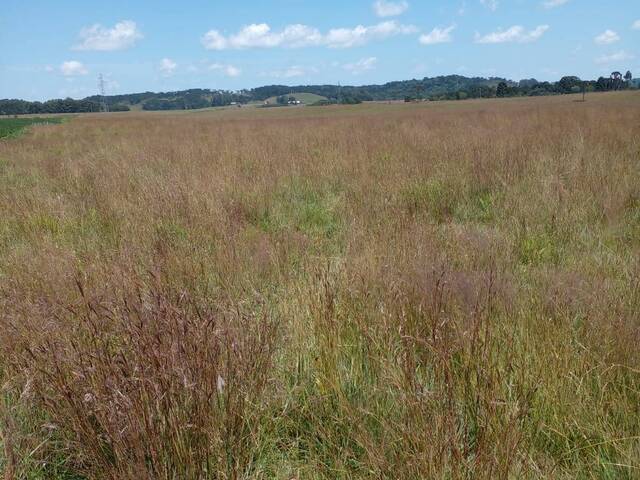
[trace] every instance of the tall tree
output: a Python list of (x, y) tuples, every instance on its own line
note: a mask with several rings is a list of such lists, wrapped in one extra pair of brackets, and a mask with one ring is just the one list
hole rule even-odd
[(619, 90), (621, 86), (623, 77), (621, 73), (617, 71), (613, 72), (612, 72), (610, 77), (613, 85), (613, 89), (615, 90)]
[(500, 82), (497, 87), (496, 93), (497, 97), (504, 97), (507, 95), (508, 91), (508, 86), (506, 82)]
[(566, 76), (561, 78), (559, 82), (559, 86), (562, 93), (571, 93), (576, 86), (579, 87), (582, 82), (578, 77), (574, 76)]

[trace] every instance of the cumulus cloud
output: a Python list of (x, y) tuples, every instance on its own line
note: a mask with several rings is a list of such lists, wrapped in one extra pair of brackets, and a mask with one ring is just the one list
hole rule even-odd
[(614, 31), (608, 29), (604, 32), (594, 38), (595, 43), (601, 45), (606, 45), (614, 43), (620, 40), (620, 36)]
[(228, 37), (225, 37), (217, 31), (213, 30), (206, 33), (202, 40), (205, 48), (213, 50), (257, 48), (271, 48), (280, 46), (299, 47), (319, 43), (321, 36), (318, 30), (301, 24), (289, 25), (281, 32), (273, 32), (268, 24), (263, 23), (259, 24), (252, 24), (244, 27), (237, 33)]
[(160, 63), (159, 68), (160, 72), (165, 76), (169, 76), (173, 74), (178, 66), (176, 62), (168, 58), (163, 58)]
[(94, 51), (113, 51), (126, 49), (132, 47), (139, 39), (143, 38), (143, 34), (139, 31), (135, 22), (130, 20), (125, 20), (118, 23), (112, 28), (106, 28), (99, 24), (83, 28), (79, 35), (80, 42), (72, 48), (75, 50)]
[(598, 64), (604, 65), (631, 60), (635, 58), (634, 55), (630, 54), (625, 51), (620, 51), (615, 53), (598, 57), (595, 61)]
[(499, 2), (498, 0), (480, 0), (480, 3), (490, 10), (494, 11), (498, 8)]
[(357, 75), (373, 69), (374, 69), (378, 61), (376, 57), (367, 57), (369, 58), (364, 58), (354, 63), (345, 64), (343, 67), (345, 70), (355, 75)]
[(631, 29), (640, 30), (640, 19), (634, 22)]
[(515, 25), (506, 30), (499, 30), (483, 36), (476, 33), (475, 43), (490, 44), (505, 43), (509, 42), (526, 43), (536, 41), (549, 29), (549, 25), (541, 25), (532, 30), (528, 31), (523, 27), (519, 25)]
[(342, 28), (332, 29), (324, 34), (314, 27), (300, 24), (289, 25), (280, 31), (273, 31), (269, 25), (265, 23), (247, 25), (235, 34), (225, 36), (216, 30), (211, 30), (204, 35), (201, 40), (204, 47), (209, 50), (243, 49), (254, 48), (296, 48), (314, 46), (326, 46), (332, 48), (346, 48), (363, 45), (374, 40), (378, 40), (398, 35), (416, 33), (418, 28), (408, 25), (402, 25), (395, 21), (385, 21), (372, 26), (365, 26), (359, 25), (353, 28)]
[(544, 8), (549, 9), (551, 9), (565, 4), (570, 0), (547, 0), (543, 2), (543, 4)]
[(325, 44), (332, 48), (345, 48), (363, 45), (371, 41), (384, 39), (392, 36), (416, 33), (418, 31), (416, 27), (409, 25), (402, 25), (394, 21), (386, 21), (373, 26), (366, 27), (361, 25), (351, 29), (343, 28), (330, 30), (325, 37)]
[(409, 9), (409, 5), (407, 1), (403, 1), (395, 2), (383, 0), (378, 0), (374, 2), (373, 7), (375, 14), (380, 17), (388, 17), (400, 15)]
[(241, 69), (229, 64), (224, 64), (214, 63), (209, 66), (209, 70), (222, 72), (225, 75), (229, 77), (236, 77), (242, 74)]
[(306, 75), (318, 73), (319, 69), (316, 67), (306, 67), (297, 65), (293, 65), (286, 68), (282, 70), (278, 70), (266, 73), (262, 73), (261, 76), (266, 76), (278, 78), (291, 78), (304, 76)]
[(71, 61), (66, 61), (61, 64), (59, 68), (60, 72), (65, 76), (68, 77), (86, 75), (89, 73), (86, 67), (82, 63), (78, 61), (73, 60)]
[(216, 30), (210, 30), (201, 38), (201, 42), (206, 49), (211, 50), (223, 50), (228, 48), (228, 42), (226, 38)]
[(430, 45), (442, 43), (448, 43), (452, 41), (451, 33), (455, 28), (455, 24), (443, 29), (437, 27), (427, 34), (420, 35), (419, 42), (424, 45)]

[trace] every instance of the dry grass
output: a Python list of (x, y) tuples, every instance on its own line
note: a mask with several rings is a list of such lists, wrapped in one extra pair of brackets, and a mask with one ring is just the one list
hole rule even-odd
[(191, 479), (476, 478), (639, 478), (640, 462), (640, 96), (628, 93), (594, 95), (583, 105), (571, 97), (410, 105), (370, 105), (316, 109), (225, 111), (189, 114), (84, 116), (60, 126), (37, 126), (25, 136), (0, 143), (0, 425), (4, 478)]

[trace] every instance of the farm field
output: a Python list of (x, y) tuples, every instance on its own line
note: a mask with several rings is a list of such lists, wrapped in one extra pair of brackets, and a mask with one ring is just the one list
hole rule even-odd
[(61, 123), (65, 118), (61, 116), (53, 117), (43, 117), (33, 116), (35, 117), (5, 118), (0, 118), (0, 139), (17, 135), (18, 134), (28, 127), (35, 124), (44, 124), (42, 123), (56, 124)]
[(640, 94), (625, 92), (580, 96), (280, 109), (230, 109), (191, 113), (82, 114), (59, 125), (38, 124), (0, 142), (0, 466), (7, 479), (417, 479), (635, 479), (640, 471)]

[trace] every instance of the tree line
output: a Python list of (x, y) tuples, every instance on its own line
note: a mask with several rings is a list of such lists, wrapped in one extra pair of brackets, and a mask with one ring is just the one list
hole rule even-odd
[[(48, 114), (62, 113), (65, 114), (78, 113), (99, 112), (103, 110), (103, 106), (101, 102), (86, 99), (76, 100), (69, 98), (64, 99), (54, 99), (43, 102), (35, 101), (34, 102), (16, 99), (6, 99), (0, 100), (0, 115)], [(109, 107), (109, 111), (126, 111), (130, 110), (129, 106), (122, 104), (114, 104)]]
[(272, 97), (284, 97), (296, 93), (312, 93), (328, 98), (324, 103), (336, 103), (349, 104), (375, 100), (381, 101), (392, 100), (418, 101), (429, 100), (459, 100), (471, 98), (553, 95), (585, 92), (619, 90), (639, 87), (639, 79), (634, 80), (630, 70), (623, 74), (617, 71), (606, 77), (601, 77), (596, 80), (582, 80), (576, 76), (566, 76), (555, 82), (540, 82), (535, 79), (524, 79), (517, 82), (497, 77), (484, 78), (453, 75), (391, 82), (381, 85), (349, 86), (331, 85), (302, 85), (296, 86), (274, 85), (258, 87), (250, 90), (233, 91), (202, 89), (194, 89), (172, 92), (148, 92), (100, 97), (95, 95), (78, 101), (70, 98), (36, 102), (13, 99), (0, 100), (0, 115), (100, 112), (106, 106), (109, 111), (121, 111), (137, 108), (148, 110), (186, 110), (262, 101)]
[(495, 97), (548, 95), (561, 94), (566, 94), (588, 92), (602, 92), (606, 91), (630, 89), (636, 87), (632, 82), (633, 77), (630, 71), (623, 75), (617, 71), (611, 73), (610, 78), (600, 77), (595, 81), (584, 81), (576, 76), (566, 76), (561, 78), (560, 81), (554, 83), (546, 82), (538, 82), (534, 79), (520, 81), (517, 86), (511, 86), (504, 82), (499, 83), (496, 89)]

